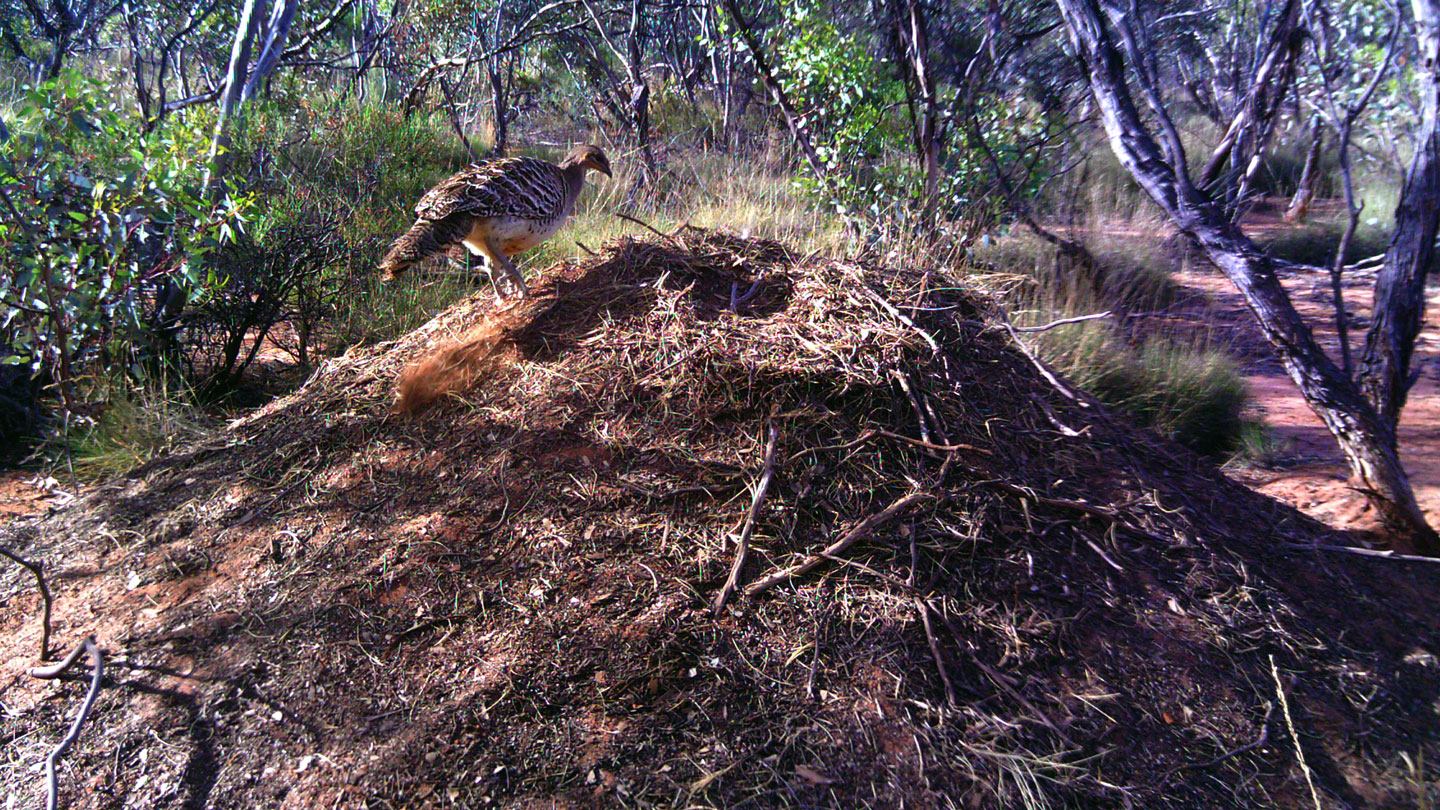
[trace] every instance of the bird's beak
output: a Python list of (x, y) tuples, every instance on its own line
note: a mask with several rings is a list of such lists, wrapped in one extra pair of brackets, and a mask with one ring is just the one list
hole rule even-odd
[(597, 166), (597, 169), (608, 177), (614, 179), (610, 168), (607, 164), (603, 166)]

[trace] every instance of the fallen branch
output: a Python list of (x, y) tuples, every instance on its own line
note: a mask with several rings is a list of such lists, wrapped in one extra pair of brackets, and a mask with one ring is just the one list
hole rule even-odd
[(923, 408), (913, 392), (908, 376), (898, 369), (891, 369), (891, 376), (895, 379), (902, 391), (910, 402), (923, 440), (928, 443), (931, 439)]
[(834, 556), (843, 552), (856, 542), (869, 535), (882, 525), (888, 522), (917, 502), (935, 499), (929, 492), (913, 492), (898, 499), (882, 511), (864, 519), (840, 539), (817, 554), (812, 555), (797, 565), (778, 571), (751, 585), (746, 590), (746, 597), (752, 597), (776, 585), (802, 575)]
[(1017, 329), (1001, 314), (1000, 323), (1009, 333), (1016, 347), (1031, 363), (1040, 372), (1041, 376), (1062, 394), (1084, 407), (1092, 407), (1089, 398), (1082, 395), (1063, 382), (1050, 368), (1021, 341)]
[(1338, 545), (1332, 545), (1284, 543), (1283, 547), (1293, 549), (1309, 551), (1326, 551), (1350, 554), (1375, 558), (1401, 561), (1440, 564), (1440, 558), (1398, 553), (1392, 550), (1376, 550), (1350, 546)]
[(855, 439), (842, 444), (808, 448), (798, 452), (786, 459), (785, 463), (789, 464), (808, 454), (831, 450), (842, 450), (849, 449), (879, 437), (887, 438), (916, 446), (941, 452), (951, 452), (966, 451), (988, 456), (993, 455), (990, 450), (966, 444), (942, 445), (916, 439), (884, 430), (877, 429), (864, 432)]
[(1027, 327), (1010, 327), (1016, 332), (1034, 333), (1047, 331), (1065, 325), (1110, 317), (1112, 313), (1108, 311), (1099, 313), (1065, 318), (1052, 321), (1044, 325)]
[(774, 473), (774, 454), (778, 437), (778, 428), (772, 423), (769, 428), (769, 435), (764, 455), (763, 470), (738, 540), (735, 556), (727, 580), (713, 602), (713, 612), (717, 614), (721, 612), (730, 597), (738, 587), (748, 552), (750, 535)]
[(7, 549), (0, 547), (0, 554), (10, 559), (30, 571), (36, 579), (43, 601), (42, 629), (39, 660), (42, 663), (49, 660), (49, 642), (51, 631), (51, 619), (53, 603), (52, 596), (43, 574), (43, 563), (32, 563), (20, 557)]
[[(1115, 512), (1083, 502), (1041, 495), (1018, 485), (997, 478), (977, 482), (981, 485), (992, 486), (1022, 497), (1031, 499), (1042, 505), (1074, 510), (1105, 521), (1118, 528), (1162, 544), (1172, 542), (1158, 535), (1127, 523)], [(1105, 561), (1118, 570), (1124, 570), (1107, 556)]]
[(56, 669), (55, 676), (68, 669), (79, 657), (79, 652), (89, 652), (93, 665), (90, 687), (78, 712), (66, 735), (46, 759), (47, 799), (46, 810), (58, 810), (58, 779), (56, 768), (59, 760), (76, 740), (99, 694), (103, 677), (103, 661), (101, 652), (93, 636), (87, 636), (71, 655)]
[(86, 650), (83, 640), (82, 643), (78, 644), (66, 658), (55, 664), (48, 666), (31, 668), (28, 672), (29, 676), (39, 679), (49, 680), (57, 678), (72, 667), (79, 659)]

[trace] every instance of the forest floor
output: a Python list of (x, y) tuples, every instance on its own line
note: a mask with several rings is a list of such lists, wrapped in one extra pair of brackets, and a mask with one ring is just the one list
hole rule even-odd
[[(1228, 281), (1216, 273), (1185, 272), (1176, 277), (1184, 285), (1207, 292), (1214, 299), (1212, 306), (1226, 315), (1239, 313), (1238, 335), (1237, 352), (1255, 405), (1279, 446), (1264, 466), (1249, 464), (1232, 467), (1232, 474), (1252, 488), (1286, 502), (1336, 528), (1365, 531), (1373, 528), (1373, 515), (1361, 494), (1349, 486), (1346, 463), (1335, 441), (1289, 379)], [(1421, 506), (1433, 524), (1440, 523), (1440, 362), (1440, 332), (1432, 313), (1416, 344), (1415, 362), (1422, 370), (1402, 417), (1399, 432), (1401, 456)], [(1301, 314), (1315, 327), (1317, 338), (1338, 361), (1339, 345), (1327, 275), (1297, 274), (1283, 281)], [(1351, 342), (1356, 361), (1363, 350), (1364, 325), (1368, 325), (1374, 276), (1348, 279), (1343, 290), (1347, 309), (1352, 313)], [(1435, 313), (1440, 304), (1440, 289), (1431, 286), (1429, 311)]]

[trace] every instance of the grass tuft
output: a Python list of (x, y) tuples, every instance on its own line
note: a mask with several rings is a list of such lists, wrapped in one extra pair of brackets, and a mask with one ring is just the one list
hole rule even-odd
[[(1247, 422), (1243, 415), (1249, 399), (1244, 380), (1228, 354), (1207, 336), (1168, 334), (1127, 335), (1112, 318), (1080, 322), (1033, 334), (1030, 339), (1044, 358), (1078, 385), (1136, 421), (1202, 453), (1224, 456), (1241, 449)], [(1012, 286), (1006, 298), (1017, 322), (1033, 325), (1060, 318), (1110, 311), (1120, 314), (1163, 310), (1183, 300), (1184, 291), (1170, 276), (1171, 253), (1161, 238), (1142, 234), (1128, 239), (1114, 237), (1097, 241), (1091, 249), (1104, 279), (1098, 291), (1093, 281), (1057, 260), (1054, 248), (1028, 233), (1003, 239), (976, 254), (1000, 272), (1028, 279), (1029, 283)]]
[(101, 480), (126, 473), (140, 465), (184, 445), (200, 441), (212, 433), (214, 422), (192, 403), (193, 397), (155, 386), (130, 390), (109, 397), (104, 410), (89, 429), (75, 434), (70, 445), (76, 474), (95, 480)]

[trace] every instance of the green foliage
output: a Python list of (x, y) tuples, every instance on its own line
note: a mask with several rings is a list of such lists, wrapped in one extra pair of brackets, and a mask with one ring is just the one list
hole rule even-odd
[(1068, 378), (1106, 403), (1126, 413), (1130, 418), (1200, 452), (1221, 456), (1237, 449), (1245, 423), (1242, 414), (1249, 397), (1244, 381), (1228, 356), (1154, 336), (1135, 349), (1130, 348), (1116, 334), (1113, 327), (1099, 320), (1063, 326), (1042, 335), (1038, 341), (1047, 360), (1062, 370)]
[[(1244, 380), (1223, 347), (1211, 346), (1207, 337), (1164, 334), (1128, 335), (1109, 318), (1064, 325), (1030, 337), (1042, 357), (1076, 384), (1134, 420), (1200, 452), (1223, 456), (1246, 446), (1250, 423), (1243, 416), (1249, 398)], [(1100, 290), (1056, 259), (1055, 248), (1033, 236), (1011, 236), (976, 253), (999, 270), (1031, 280), (1012, 288), (1008, 302), (1017, 309), (1017, 321), (1031, 323), (1110, 310), (1122, 313), (1163, 309), (1181, 301), (1181, 288), (1169, 277), (1159, 239), (1131, 240), (1132, 244), (1105, 242), (1091, 248), (1105, 280)]]
[[(775, 56), (780, 81), (809, 126), (825, 178), (802, 173), (797, 182), (846, 218), (864, 220), (898, 233), (914, 229), (925, 206), (924, 173), (915, 156), (910, 105), (901, 72), (888, 61), (877, 57), (861, 35), (839, 28), (836, 11), (822, 0), (786, 6)], [(995, 178), (997, 169), (1011, 179), (1015, 193), (1032, 195), (1051, 167), (1026, 153), (1026, 144), (1062, 127), (1064, 122), (1022, 99), (985, 98), (974, 104), (975, 126), (990, 147), (987, 155), (956, 120), (949, 145), (940, 152), (936, 192), (938, 219), (942, 222), (962, 220), (989, 224), (1009, 207)], [(942, 83), (937, 89), (942, 108), (954, 109), (956, 88)]]
[[(236, 139), (237, 164), (251, 167), (246, 184), (264, 194), (268, 203), (246, 236), (217, 259), (243, 286), (231, 292), (213, 325), (230, 337), (282, 319), (304, 332), (296, 353), (308, 355), (310, 347), (338, 351), (353, 345), (397, 337), (475, 288), (473, 284), (452, 280), (437, 282), (411, 275), (383, 288), (378, 282), (376, 263), (388, 244), (414, 222), (413, 205), (432, 185), (470, 162), (448, 122), (441, 115), (404, 117), (397, 108), (348, 101), (319, 103), (300, 98), (292, 104), (260, 104), (249, 114), (247, 128)], [(227, 349), (216, 358), (221, 367), (233, 367), (233, 352)], [(269, 302), (263, 312), (254, 305), (262, 300)]]
[(155, 306), (156, 290), (167, 285), (189, 299), (203, 299), (222, 282), (202, 260), (233, 232), (251, 201), (233, 194), (211, 204), (200, 197), (208, 139), (202, 123), (178, 120), (155, 134), (139, 135), (107, 88), (76, 73), (66, 73), (26, 93), (16, 108), (15, 136), (0, 148), (0, 186), (7, 214), (0, 226), (0, 306), (6, 312), (0, 335), (10, 352), (4, 362), (24, 365), (69, 387), (84, 373), (121, 371), (139, 377), (147, 364), (166, 358), (174, 325), (163, 323), (163, 313)]

